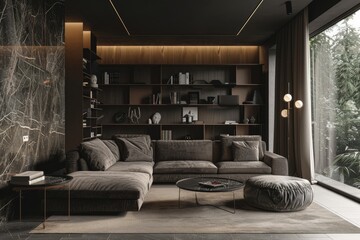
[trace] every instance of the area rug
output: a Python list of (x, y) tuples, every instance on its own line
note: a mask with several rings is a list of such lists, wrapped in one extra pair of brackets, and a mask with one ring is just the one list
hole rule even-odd
[[(108, 216), (71, 216), (70, 221), (63, 221), (47, 222), (46, 230), (40, 225), (30, 232), (33, 233), (304, 233), (308, 234), (327, 233), (360, 233), (360, 229), (340, 217), (317, 204), (313, 203), (305, 210), (297, 212), (282, 213), (262, 211), (247, 206), (243, 200), (242, 189), (236, 192), (236, 202), (235, 215), (212, 206), (196, 206), (194, 193), (181, 190), (181, 207), (178, 206), (178, 187), (169, 185), (154, 185), (147, 195), (144, 204), (139, 212), (128, 212), (123, 214)], [(231, 211), (233, 206), (232, 193), (199, 193), (198, 198), (201, 203), (220, 205)], [(56, 220), (59, 216), (52, 216), (49, 220)]]

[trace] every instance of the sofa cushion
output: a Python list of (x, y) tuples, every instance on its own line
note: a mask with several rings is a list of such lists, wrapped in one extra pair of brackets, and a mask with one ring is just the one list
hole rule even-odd
[(130, 200), (143, 199), (149, 188), (148, 184), (150, 180), (149, 175), (145, 173), (131, 172), (87, 171), (79, 171), (68, 175), (74, 178), (71, 182), (71, 198), (113, 199), (125, 199)]
[(146, 173), (150, 175), (150, 177), (153, 173), (153, 169), (154, 163), (152, 162), (139, 162), (141, 161), (133, 162), (124, 162), (121, 161), (117, 162), (109, 168), (108, 167), (107, 171), (124, 172), (137, 172)]
[(233, 157), (234, 161), (258, 161), (259, 159), (259, 141), (233, 141), (232, 146), (233, 153)]
[(179, 160), (175, 161), (164, 161), (156, 163), (154, 169), (154, 173), (162, 173), (166, 174), (179, 173), (197, 173), (201, 174), (206, 173), (217, 173), (217, 168), (212, 162), (206, 161), (190, 161)]
[(140, 137), (144, 137), (148, 146), (151, 146), (151, 139), (150, 135), (144, 134), (114, 134), (112, 137), (112, 139), (116, 141), (116, 139), (121, 138), (129, 138)]
[(145, 136), (141, 136), (137, 137), (123, 138), (119, 137), (115, 140), (119, 147), (121, 154), (121, 160), (126, 161), (153, 161), (153, 151), (151, 146), (151, 142), (147, 141), (147, 140)]
[(226, 161), (222, 162), (219, 162), (216, 164), (218, 168), (218, 173), (236, 173), (243, 174), (241, 173), (252, 174), (271, 174), (271, 168), (263, 162), (261, 161), (242, 161), (238, 162), (230, 161)]
[(212, 155), (213, 151), (212, 146), (212, 140), (176, 140), (168, 141), (164, 140), (160, 140), (156, 142), (156, 161), (166, 161), (181, 160), (212, 161)]
[(119, 147), (121, 154), (121, 160), (126, 161), (153, 161), (153, 156), (152, 149), (147, 143), (144, 137), (135, 137), (133, 138), (117, 138), (117, 140), (116, 141)]
[(103, 171), (105, 170), (114, 164), (117, 160), (114, 156), (110, 149), (99, 139), (98, 140), (97, 138), (90, 141), (85, 142), (81, 143), (81, 154), (88, 164), (89, 168), (92, 170), (99, 170)]
[(264, 155), (263, 145), (261, 141), (261, 136), (257, 135), (237, 135), (235, 136), (223, 136), (221, 140), (222, 144), (222, 154), (221, 161), (231, 161), (233, 160), (232, 151), (232, 142), (235, 141), (259, 141), (259, 159), (263, 159)]
[(117, 160), (118, 162), (120, 159), (120, 153), (119, 148), (115, 141), (113, 140), (102, 140), (104, 143), (110, 150), (113, 154), (114, 156)]

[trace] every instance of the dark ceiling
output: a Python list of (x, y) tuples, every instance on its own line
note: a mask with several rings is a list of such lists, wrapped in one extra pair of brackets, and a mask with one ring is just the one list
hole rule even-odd
[[(75, 0), (66, 2), (66, 21), (83, 21), (86, 30), (91, 30), (97, 37), (99, 45), (134, 44), (148, 44), (152, 45), (165, 44), (218, 44), (222, 45), (233, 44), (262, 44), (301, 10), (309, 4), (312, 0), (292, 0), (292, 16), (286, 13), (285, 0), (264, 0), (247, 24), (237, 37), (237, 34), (261, 0), (126, 0)], [(130, 34), (128, 34), (112, 6), (111, 1), (119, 14)]]

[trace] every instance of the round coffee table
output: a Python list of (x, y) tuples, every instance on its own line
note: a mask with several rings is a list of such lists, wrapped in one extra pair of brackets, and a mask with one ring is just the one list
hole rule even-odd
[[(180, 209), (180, 200), (181, 190), (191, 191), (195, 192), (195, 196), (196, 204), (200, 206), (212, 206), (234, 214), (235, 212), (235, 191), (240, 189), (244, 187), (244, 183), (243, 182), (231, 179), (215, 177), (198, 177), (194, 178), (189, 178), (180, 180), (176, 182), (176, 186), (179, 188), (178, 203)], [(215, 193), (232, 192), (233, 198), (233, 212), (219, 206), (208, 204), (200, 204), (198, 200), (197, 194), (198, 192)]]
[(11, 186), (14, 191), (19, 191), (19, 220), (22, 221), (22, 191), (26, 190), (43, 190), (44, 192), (44, 215), (43, 228), (45, 228), (45, 225), (47, 217), (46, 212), (47, 212), (46, 203), (47, 200), (46, 193), (48, 189), (52, 189), (63, 188), (67, 185), (68, 189), (68, 221), (70, 218), (70, 181), (74, 178), (70, 176), (67, 176), (46, 175), (44, 180), (38, 182), (31, 185), (19, 184), (10, 183)]

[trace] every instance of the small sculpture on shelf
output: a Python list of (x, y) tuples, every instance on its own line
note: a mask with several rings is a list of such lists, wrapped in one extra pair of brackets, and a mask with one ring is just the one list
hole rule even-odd
[(91, 75), (91, 81), (89, 82), (91, 82), (90, 86), (96, 88), (98, 88), (97, 80), (97, 76), (95, 75)]
[(254, 124), (256, 120), (254, 116), (251, 116), (250, 121), (251, 124)]
[(152, 116), (152, 120), (153, 124), (159, 124), (161, 119), (161, 114), (157, 112)]
[(184, 139), (187, 140), (192, 140), (191, 134), (190, 136), (189, 134), (185, 136)]
[(248, 124), (249, 123), (249, 119), (248, 118), (244, 118), (243, 122), (244, 124)]
[(135, 124), (139, 124), (139, 120), (141, 117), (141, 112), (140, 107), (134, 108), (134, 109), (130, 107), (129, 106), (128, 113), (128, 117), (131, 123)]

